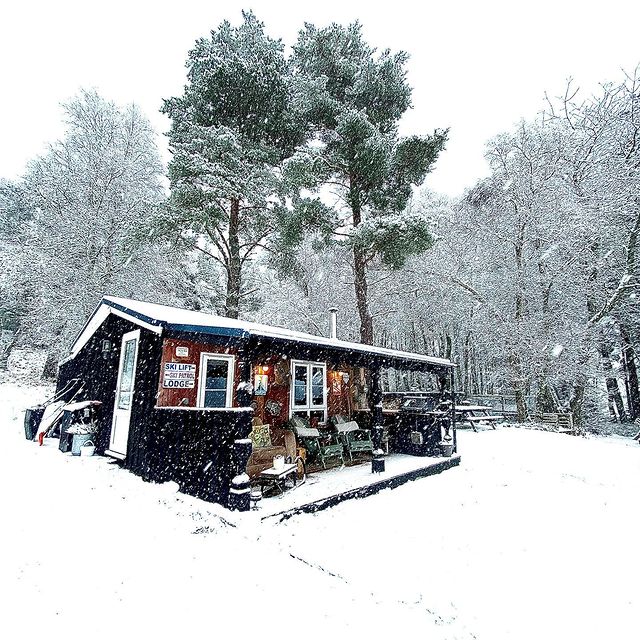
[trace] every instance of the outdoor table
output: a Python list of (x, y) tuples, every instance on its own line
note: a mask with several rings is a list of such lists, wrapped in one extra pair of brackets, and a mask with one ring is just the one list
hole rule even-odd
[(457, 420), (461, 422), (468, 422), (471, 426), (474, 432), (477, 431), (476, 425), (483, 422), (488, 424), (494, 429), (496, 428), (495, 423), (503, 419), (501, 416), (492, 415), (488, 413), (491, 409), (491, 407), (480, 405), (466, 405), (456, 405)]
[(282, 494), (286, 488), (286, 481), (290, 476), (293, 480), (293, 485), (297, 485), (297, 464), (285, 464), (280, 470), (273, 467), (262, 471), (258, 477), (262, 487), (264, 485), (276, 487)]

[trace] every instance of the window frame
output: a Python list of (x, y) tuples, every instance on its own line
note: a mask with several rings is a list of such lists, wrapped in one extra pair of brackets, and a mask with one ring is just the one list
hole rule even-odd
[[(323, 421), (326, 422), (328, 413), (328, 397), (327, 374), (327, 366), (326, 362), (309, 361), (301, 360), (291, 360), (291, 381), (290, 388), (289, 417), (291, 417), (295, 414), (305, 412), (308, 418), (313, 412), (323, 412)], [(306, 367), (307, 371), (306, 391), (307, 395), (307, 401), (305, 406), (295, 405), (295, 375), (296, 367)], [(323, 401), (322, 405), (312, 405), (312, 371), (314, 367), (322, 369), (323, 373), (322, 383), (323, 393)]]
[(221, 360), (227, 362), (227, 378), (225, 402), (224, 408), (232, 408), (233, 404), (233, 388), (235, 376), (235, 356), (230, 354), (225, 354), (206, 352), (202, 352), (200, 355), (199, 372), (197, 401), (196, 404), (197, 408), (207, 409), (212, 407), (205, 407), (204, 403), (206, 387), (206, 366), (208, 360)]

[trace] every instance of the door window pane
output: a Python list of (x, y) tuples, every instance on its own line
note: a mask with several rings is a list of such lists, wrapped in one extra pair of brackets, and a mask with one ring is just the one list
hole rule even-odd
[(127, 392), (132, 390), (133, 384), (133, 372), (135, 359), (136, 343), (136, 339), (126, 341), (123, 357), (121, 384), (121, 390)]
[(212, 390), (206, 390), (204, 400), (204, 406), (212, 408), (224, 408), (226, 405), (226, 391)]
[(119, 394), (118, 409), (128, 410), (131, 406), (132, 392), (125, 392), (121, 391)]
[(300, 366), (295, 364), (294, 371), (294, 406), (307, 406), (307, 377), (308, 369), (306, 365)]
[(205, 358), (206, 373), (204, 395), (204, 407), (224, 408), (226, 406), (227, 390), (229, 367), (229, 362), (226, 360), (211, 358)]
[(118, 401), (118, 409), (128, 410), (131, 406), (132, 394), (134, 384), (133, 375), (135, 360), (137, 340), (136, 338), (126, 341), (122, 356), (120, 385)]

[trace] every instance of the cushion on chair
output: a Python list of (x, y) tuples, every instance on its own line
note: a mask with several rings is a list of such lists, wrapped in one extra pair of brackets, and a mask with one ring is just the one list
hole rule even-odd
[(321, 432), (316, 428), (300, 426), (295, 426), (295, 430), (298, 437), (319, 437)]
[(254, 449), (269, 447), (272, 445), (270, 430), (270, 425), (262, 425), (254, 425), (249, 436), (252, 442), (253, 448)]
[(346, 433), (360, 430), (359, 425), (354, 420), (349, 422), (337, 423), (334, 425), (339, 433)]

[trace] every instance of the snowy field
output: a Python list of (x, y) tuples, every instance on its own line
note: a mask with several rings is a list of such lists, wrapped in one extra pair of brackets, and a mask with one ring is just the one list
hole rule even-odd
[(3, 638), (215, 638), (232, 633), (234, 638), (341, 638), (346, 636), (384, 638), (405, 634), (428, 639), (637, 639), (640, 614), (640, 572), (638, 500), (640, 496), (640, 447), (629, 440), (606, 438), (586, 439), (516, 428), (460, 433), (461, 467), (358, 501), (350, 501), (318, 514), (298, 516), (284, 523), (258, 522), (254, 513), (230, 516), (222, 509), (176, 493), (172, 485), (151, 485), (99, 458), (76, 458), (59, 453), (55, 439), (40, 447), (23, 439), (23, 408), (46, 395), (46, 389), (0, 384), (0, 428), (7, 447), (0, 469), (2, 492), (2, 544), (0, 550)]

